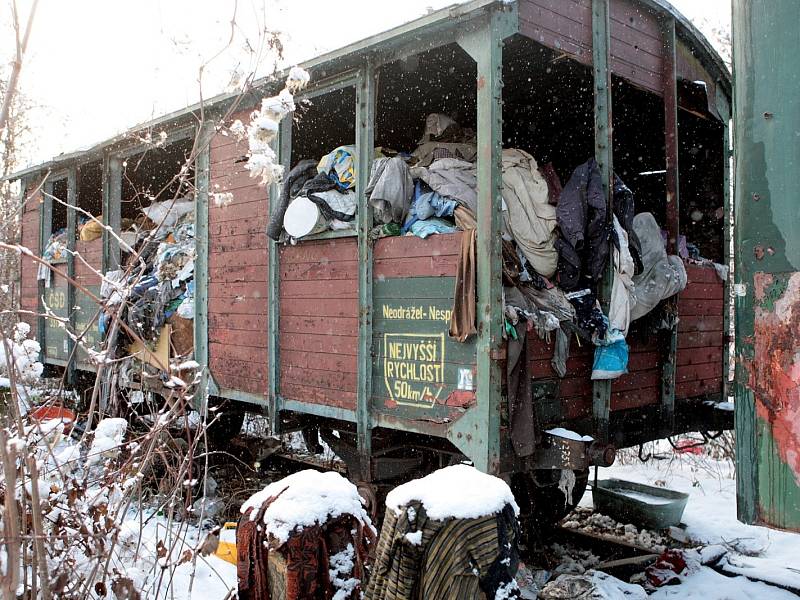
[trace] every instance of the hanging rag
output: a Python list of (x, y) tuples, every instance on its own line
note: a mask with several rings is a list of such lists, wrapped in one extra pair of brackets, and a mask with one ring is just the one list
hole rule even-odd
[(279, 197), (271, 208), (270, 221), (267, 228), (267, 236), (271, 239), (276, 241), (279, 240), (283, 226), (284, 215), (290, 202), (300, 191), (303, 185), (316, 174), (316, 169), (317, 161), (311, 160), (303, 160), (293, 167), (286, 177)]
[(552, 162), (549, 162), (539, 169), (542, 176), (547, 183), (548, 189), (548, 203), (554, 206), (557, 206), (563, 187), (559, 177), (553, 166)]
[(464, 232), (461, 239), (461, 246), (456, 276), (454, 296), (454, 305), (449, 328), (449, 335), (460, 342), (464, 342), (472, 335), (477, 334), (476, 321), (476, 284), (477, 266), (476, 262), (477, 234), (476, 229), (471, 229)]
[[(527, 349), (527, 322), (520, 318), (513, 326), (517, 338), (509, 336), (507, 340), (506, 385), (510, 427), (510, 434), (512, 445), (517, 456), (524, 457), (532, 455), (535, 451), (538, 440), (538, 431), (532, 397), (532, 392)], [(517, 306), (528, 307), (526, 299), (517, 287), (505, 287), (504, 292), (506, 307)]]
[(519, 525), (512, 505), (506, 505), (499, 513), (473, 519), (459, 519), (433, 520), (428, 517), (424, 505), (415, 499), (401, 508), (399, 513), (392, 509), (387, 509), (377, 546), (375, 559), (365, 597), (371, 600), (445, 600), (479, 599), (494, 600), (501, 597), (510, 600), (520, 598), (519, 591), (512, 583), (519, 566), (518, 542), (519, 538)]
[(615, 215), (613, 218), (617, 243), (612, 249), (614, 265), (614, 273), (609, 308), (609, 329), (620, 331), (623, 337), (627, 336), (631, 318), (631, 309), (635, 304), (633, 276), (635, 268), (633, 259), (630, 253), (628, 243), (628, 236)]
[(514, 239), (526, 258), (537, 272), (548, 278), (555, 274), (558, 263), (558, 254), (554, 245), (557, 235), (555, 231), (557, 226), (556, 209), (548, 201), (548, 184), (540, 174), (535, 159), (529, 154), (519, 149), (508, 149), (502, 151), (503, 209), (503, 220), (504, 230)]
[(633, 277), (633, 295), (635, 299), (631, 311), (631, 319), (636, 320), (653, 310), (660, 301), (683, 290), (687, 283), (687, 276), (684, 264), (679, 256), (667, 255), (664, 241), (661, 235), (659, 226), (651, 213), (640, 213), (633, 218), (633, 226), (641, 243), (643, 268), (641, 273)]
[[(563, 190), (556, 211), (560, 235), (555, 244), (558, 254), (558, 275), (560, 287), (569, 292), (588, 286), (594, 288), (601, 282), (610, 253), (610, 245), (613, 235), (613, 225), (609, 220), (606, 199), (603, 193), (600, 170), (595, 160), (590, 160), (576, 168)], [(630, 252), (636, 266), (641, 265), (639, 242), (633, 231), (632, 223), (635, 210), (633, 193), (615, 175), (613, 194), (613, 212), (628, 235)]]
[(403, 157), (398, 156), (391, 158), (379, 158), (373, 161), (371, 169), (370, 178), (366, 191), (367, 198), (375, 210), (374, 215), (377, 222), (385, 223), (394, 222), (402, 224), (405, 219), (412, 199), (414, 184), (408, 167)]

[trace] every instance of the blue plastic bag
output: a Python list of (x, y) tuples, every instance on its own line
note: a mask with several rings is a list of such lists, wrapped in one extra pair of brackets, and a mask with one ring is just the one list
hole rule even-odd
[(619, 331), (613, 331), (608, 333), (605, 340), (595, 348), (594, 360), (591, 380), (600, 380), (615, 379), (628, 372), (627, 368), (629, 353), (628, 346), (625, 339)]

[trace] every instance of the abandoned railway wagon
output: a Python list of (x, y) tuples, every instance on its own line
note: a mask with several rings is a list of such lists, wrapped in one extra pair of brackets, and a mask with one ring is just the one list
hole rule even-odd
[[(41, 341), (43, 361), (73, 378), (96, 369), (93, 350), (115, 341), (119, 393), (167, 393), (170, 360), (195, 361), (202, 375), (197, 400), (232, 400), (228, 413), (264, 411), (275, 432), (303, 430), (314, 444), (318, 435), (342, 457), (367, 498), (374, 502), (381, 485), (467, 459), (485, 471), (509, 478), (529, 516), (558, 518), (565, 488), (578, 500), (590, 466), (610, 464), (616, 449), (687, 431), (715, 431), (732, 426), (732, 413), (726, 409), (729, 227), (729, 73), (704, 38), (668, 4), (659, 0), (475, 0), (437, 12), (306, 63), (312, 83), (296, 97), (294, 114), (282, 120), (275, 150), (285, 168), (284, 185), (268, 189), (249, 174), (247, 141), (235, 135), (261, 101), (281, 89), (279, 78), (262, 81), (244, 94), (218, 97), (130, 130), (130, 134), (17, 174), (25, 189), (22, 242), (54, 268), (23, 256), (21, 306)], [(114, 314), (148, 342), (145, 348), (123, 342)], [(114, 291), (121, 280), (130, 286), (124, 299)], [(77, 340), (63, 332), (66, 322), (77, 332)]]

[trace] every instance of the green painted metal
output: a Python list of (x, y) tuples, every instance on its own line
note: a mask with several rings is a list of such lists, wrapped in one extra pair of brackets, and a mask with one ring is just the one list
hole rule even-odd
[[(74, 318), (75, 334), (80, 337), (82, 345), (96, 351), (100, 350), (99, 346), (100, 338), (96, 316), (99, 308), (95, 301), (80, 290), (76, 288), (75, 295)], [(91, 368), (92, 364), (84, 347), (78, 347), (76, 353), (76, 366), (80, 369), (85, 370)], [(85, 286), (96, 297), (100, 297), (100, 285)]]
[[(268, 314), (268, 351), (269, 355), (268, 396), (271, 433), (275, 435), (280, 434), (280, 412), (283, 408), (280, 393), (280, 346), (279, 342), (280, 332), (279, 328), (280, 318), (280, 246), (276, 241), (269, 239), (269, 267), (268, 277), (269, 287), (268, 296), (270, 304)], [(290, 169), (293, 113), (289, 113), (282, 121), (280, 125), (276, 151), (280, 162), (286, 172)], [(279, 191), (277, 184), (270, 188), (270, 200), (278, 197)]]
[(358, 372), (356, 417), (360, 478), (365, 481), (372, 481), (372, 426), (370, 414), (370, 402), (372, 391), (372, 360), (373, 278), (373, 243), (369, 236), (373, 220), (373, 212), (366, 195), (366, 191), (373, 154), (376, 95), (375, 72), (372, 64), (368, 60), (359, 74), (356, 97), (356, 164), (358, 212), (357, 216), (359, 269), (358, 274), (359, 303), (358, 338)]
[[(121, 161), (118, 157), (107, 155), (104, 160), (103, 195), (103, 224), (109, 226), (118, 234), (121, 230), (121, 205), (122, 183)], [(120, 252), (119, 241), (107, 231), (103, 231), (103, 259), (104, 271), (120, 268)]]
[(200, 380), (197, 393), (192, 398), (193, 405), (201, 414), (205, 415), (208, 405), (209, 361), (208, 329), (209, 233), (208, 210), (210, 178), (210, 143), (214, 133), (214, 123), (207, 121), (201, 124), (196, 134), (200, 150), (196, 159), (195, 184), (196, 189), (195, 200), (195, 245), (196, 253), (194, 271), (195, 294), (194, 299), (194, 360), (199, 364)]
[[(611, 39), (610, 28), (610, 0), (592, 0), (592, 40), (594, 91), (595, 155), (601, 174), (602, 188), (607, 201), (609, 222), (612, 214), (613, 142), (612, 117), (612, 98), (610, 56)], [(593, 382), (593, 416), (595, 437), (602, 441), (608, 440), (611, 390), (611, 380), (598, 380)], [(599, 298), (603, 309), (607, 314), (613, 278), (613, 262), (609, 260), (599, 292)]]
[(800, 128), (800, 97), (797, 93), (800, 78), (790, 49), (800, 48), (800, 4), (793, 0), (734, 0), (733, 27), (735, 87), (735, 213), (736, 381), (734, 386), (737, 440), (737, 499), (740, 520), (800, 531), (800, 423), (796, 417), (800, 407), (796, 328), (800, 318), (800, 214), (798, 210), (800, 150), (796, 135)]
[(477, 63), (477, 133), (478, 137), (477, 174), (478, 183), (477, 234), (477, 308), (478, 330), (476, 368), (477, 405), (465, 413), (452, 427), (452, 440), (473, 462), (478, 469), (495, 475), (500, 469), (500, 418), (502, 377), (499, 362), (504, 349), (503, 323), (501, 237), (502, 181), (502, 72), (503, 39), (517, 30), (516, 15), (510, 6), (508, 11), (495, 11), (490, 14), (484, 27), (474, 32), (465, 32), (459, 39), (459, 43)]
[[(42, 317), (43, 325), (42, 347), (46, 362), (50, 362), (51, 358), (67, 362), (70, 355), (70, 348), (67, 336), (63, 327), (57, 320)], [(63, 278), (52, 275), (50, 287), (42, 290), (44, 302), (55, 317), (66, 319), (68, 315), (68, 287), (66, 282)], [(44, 315), (44, 305), (39, 313)], [(63, 268), (65, 264), (59, 264), (58, 268)]]
[[(41, 256), (51, 232), (52, 220), (52, 201), (49, 196), (52, 192), (52, 181), (45, 181), (43, 185), (43, 201), (40, 206), (39, 217), (39, 237), (38, 254)], [(45, 319), (41, 316), (43, 310), (42, 299), (45, 289), (44, 282), (37, 278), (37, 311), (38, 315), (36, 319), (37, 339), (40, 344), (40, 360), (44, 361), (46, 356), (45, 341)], [(26, 194), (28, 189), (32, 182), (32, 178), (26, 178)]]
[[(724, 249), (723, 253), (725, 266), (730, 267), (732, 258), (730, 217), (731, 213), (731, 159), (733, 155), (731, 147), (731, 109), (730, 104), (724, 94), (717, 94), (716, 103), (717, 111), (723, 122), (723, 155), (724, 159), (723, 186), (724, 231), (723, 238)], [(728, 351), (728, 347), (731, 324), (731, 272), (723, 283), (723, 296), (724, 300), (723, 309), (723, 328), (725, 344), (722, 355), (722, 384), (721, 395), (722, 401), (727, 401), (729, 394), (729, 383), (730, 355)]]
[[(72, 167), (68, 170), (67, 181), (67, 235), (67, 246), (68, 250), (67, 263), (67, 274), (70, 280), (75, 280), (75, 259), (74, 254), (77, 231), (77, 213), (74, 207), (77, 203), (78, 172), (76, 167)], [(67, 311), (70, 331), (75, 332), (76, 316), (75, 312), (76, 296), (76, 288), (70, 283), (67, 287)], [(68, 336), (67, 343), (69, 359), (69, 363), (67, 367), (66, 380), (69, 385), (75, 381), (76, 359), (76, 343)]]
[(396, 418), (446, 423), (461, 417), (465, 408), (476, 403), (472, 383), (476, 365), (476, 342), (474, 338), (461, 343), (449, 337), (449, 324), (452, 311), (455, 277), (419, 277), (409, 278), (385, 279), (374, 283), (373, 346), (375, 350), (372, 362), (373, 387), (371, 404), (375, 414), (385, 413)]
[(281, 398), (281, 404), (284, 410), (327, 418), (336, 419), (343, 421), (353, 422), (357, 422), (357, 415), (355, 411), (338, 407), (311, 403), (291, 399)]
[[(241, 402), (263, 406), (265, 400), (264, 395), (245, 392), (229, 388), (220, 387), (215, 384), (213, 386), (209, 385), (209, 395), (211, 395)], [(209, 375), (210, 382), (213, 378)]]
[[(668, 232), (668, 253), (677, 255), (677, 243), (680, 233), (679, 162), (679, 144), (676, 43), (675, 21), (672, 17), (662, 20), (663, 54), (663, 85), (666, 185), (666, 228)], [(661, 335), (664, 342), (661, 352), (661, 399), (660, 403), (661, 417), (661, 434), (666, 436), (671, 434), (674, 429), (675, 413), (675, 394), (678, 336), (677, 321), (671, 329)], [(674, 315), (678, 315), (677, 295), (668, 300)]]

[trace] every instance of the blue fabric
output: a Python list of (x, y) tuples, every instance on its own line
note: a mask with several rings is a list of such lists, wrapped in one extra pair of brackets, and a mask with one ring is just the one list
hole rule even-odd
[(433, 234), (440, 233), (453, 233), (457, 231), (457, 228), (448, 222), (438, 218), (434, 217), (424, 220), (418, 220), (411, 225), (410, 230), (416, 236), (424, 239)]
[(615, 379), (628, 372), (627, 368), (629, 353), (628, 346), (624, 337), (618, 332), (609, 332), (608, 337), (612, 339), (607, 343), (597, 346), (595, 350), (592, 376), (592, 380)]
[(435, 216), (438, 217), (452, 216), (455, 209), (458, 205), (456, 201), (443, 196), (436, 192), (430, 190), (430, 188), (419, 180), (415, 182), (414, 193), (412, 199), (412, 203), (406, 220), (400, 232), (404, 234), (411, 230), (413, 224), (421, 220), (425, 220)]
[(147, 276), (142, 278), (138, 284), (134, 286), (132, 291), (133, 295), (139, 296), (149, 289), (157, 286), (159, 282), (154, 276)]

